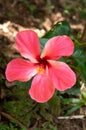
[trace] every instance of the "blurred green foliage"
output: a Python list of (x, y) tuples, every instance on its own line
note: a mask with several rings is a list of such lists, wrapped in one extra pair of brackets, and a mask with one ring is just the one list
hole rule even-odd
[(72, 15), (76, 13), (82, 17), (82, 18), (86, 19), (86, 0), (79, 0), (73, 1), (67, 0), (64, 2), (64, 6), (65, 10), (64, 8), (64, 13), (71, 16)]
[[(27, 7), (28, 11), (30, 11), (31, 14), (35, 14), (34, 13), (37, 9), (38, 8), (35, 2), (36, 1), (23, 0), (18, 0), (21, 2)], [(51, 12), (54, 8), (54, 6), (52, 4), (51, 0), (46, 0), (45, 3), (45, 8), (46, 12), (51, 13)], [(41, 1), (38, 2), (41, 3)]]
[[(10, 122), (10, 124), (0, 124), (0, 130), (19, 130), (18, 125), (17, 123)], [(21, 130), (26, 130), (26, 128), (24, 127), (22, 128), (19, 129)]]
[(22, 1), (23, 5), (24, 3), (27, 8), (29, 12), (30, 11), (32, 13), (38, 8), (33, 4), (29, 2), (31, 1), (27, 0), (19, 0), (21, 3)]

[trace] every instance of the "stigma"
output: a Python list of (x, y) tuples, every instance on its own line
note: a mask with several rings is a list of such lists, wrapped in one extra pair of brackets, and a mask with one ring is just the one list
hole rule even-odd
[(37, 65), (36, 69), (38, 74), (43, 74), (45, 69), (44, 65), (42, 64), (38, 64), (40, 65)]

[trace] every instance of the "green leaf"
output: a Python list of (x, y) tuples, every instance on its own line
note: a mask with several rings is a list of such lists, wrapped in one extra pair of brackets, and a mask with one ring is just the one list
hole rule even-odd
[(48, 40), (48, 38), (40, 38), (41, 47), (41, 51), (43, 49), (45, 44)]
[(19, 89), (20, 88), (29, 88), (31, 85), (32, 80), (31, 80), (27, 82), (21, 82), (17, 81), (15, 82)]
[(10, 127), (6, 124), (4, 124), (0, 123), (0, 130), (8, 130), (9, 128)]
[(77, 60), (78, 59), (81, 63), (81, 61), (86, 62), (86, 54), (84, 52), (84, 48), (81, 46), (77, 46), (76, 48), (75, 46), (75, 51), (73, 55), (71, 56), (75, 57), (73, 58)]
[(55, 115), (57, 115), (55, 114), (59, 115), (61, 111), (61, 106), (60, 97), (57, 96), (57, 91), (53, 96), (48, 102), (48, 105), (51, 112), (52, 113)]
[(68, 98), (70, 99), (66, 98), (63, 98), (62, 101), (67, 104), (72, 103), (72, 105), (75, 104), (82, 104), (80, 105), (84, 104), (84, 101), (82, 99), (74, 98)]
[(83, 93), (82, 91), (82, 95), (83, 101), (84, 99), (86, 103), (86, 91), (84, 91)]
[(70, 29), (71, 31), (69, 23), (65, 21), (61, 21), (61, 22), (56, 23), (49, 32), (48, 32), (42, 37), (45, 38), (51, 38), (55, 36), (62, 35), (70, 35)]
[(52, 29), (45, 34), (41, 39), (40, 37), (41, 48), (42, 50), (45, 44), (49, 39), (50, 38), (55, 37), (53, 36), (64, 35), (70, 35), (70, 29), (71, 31), (69, 23), (65, 21), (63, 21), (56, 23), (52, 28)]
[(76, 105), (72, 107), (72, 108), (67, 111), (66, 116), (70, 115), (77, 110), (81, 108), (82, 105), (80, 104), (78, 105)]
[(79, 95), (80, 93), (80, 83), (78, 82), (76, 82), (76, 85), (72, 87), (72, 88), (65, 91), (65, 93), (69, 94), (70, 95)]
[(83, 80), (86, 84), (86, 55), (84, 51), (84, 48), (81, 46), (79, 46), (75, 48), (75, 51), (73, 55), (72, 56), (75, 62), (75, 64), (77, 71), (80, 76), (81, 80), (82, 78)]
[(22, 130), (28, 130), (24, 127), (22, 128), (20, 129)]

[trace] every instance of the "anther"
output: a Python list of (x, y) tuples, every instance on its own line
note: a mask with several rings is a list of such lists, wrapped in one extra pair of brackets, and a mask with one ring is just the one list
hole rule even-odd
[(38, 65), (36, 68), (38, 74), (43, 74), (45, 69), (44, 66), (45, 65), (40, 64), (42, 65)]

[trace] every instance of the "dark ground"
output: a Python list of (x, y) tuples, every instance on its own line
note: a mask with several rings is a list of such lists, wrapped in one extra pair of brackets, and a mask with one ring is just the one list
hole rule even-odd
[[(25, 0), (23, 3), (23, 0), (0, 0), (0, 69), (1, 95), (1, 102), (3, 102), (6, 97), (5, 89), (13, 86), (13, 84), (8, 83), (5, 78), (5, 69), (6, 65), (11, 58), (17, 57), (18, 53), (16, 52), (14, 42), (14, 38), (17, 32), (22, 30), (25, 29), (33, 29), (37, 32), (39, 36), (41, 36), (51, 29), (51, 26), (55, 23), (62, 20), (67, 20), (70, 24), (72, 29), (72, 33), (76, 35), (78, 32), (82, 33), (84, 26), (85, 21), (82, 19), (80, 17), (76, 10), (73, 10), (72, 13), (70, 15), (64, 13), (65, 7), (65, 0), (56, 0), (51, 0), (51, 2), (44, 0)], [(57, 125), (58, 130), (86, 130), (86, 119), (84, 118), (82, 119), (57, 119), (55, 122), (56, 127)], [(5, 121), (8, 118), (1, 113), (0, 119), (2, 123), (2, 119), (3, 117)], [(1, 112), (3, 112), (3, 108), (2, 103), (0, 107)], [(73, 11), (74, 11), (76, 12), (73, 13)]]

